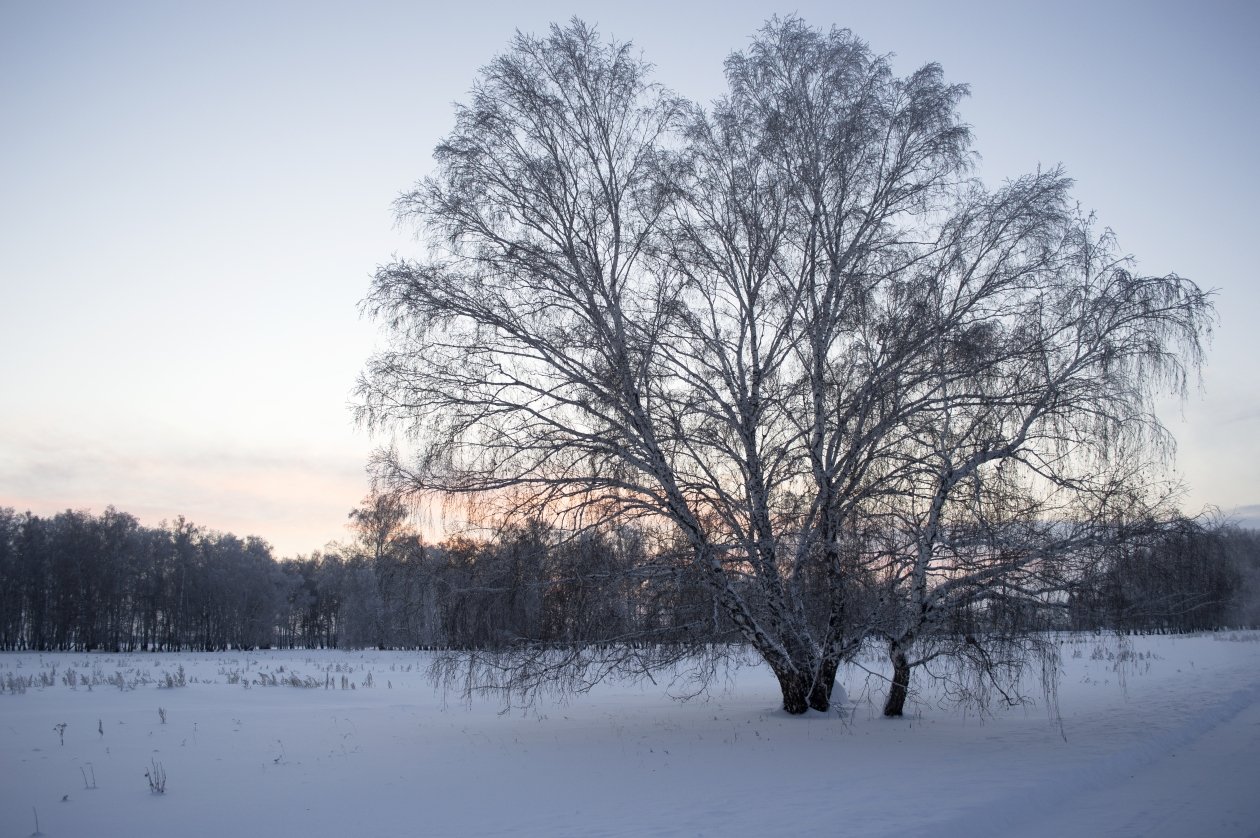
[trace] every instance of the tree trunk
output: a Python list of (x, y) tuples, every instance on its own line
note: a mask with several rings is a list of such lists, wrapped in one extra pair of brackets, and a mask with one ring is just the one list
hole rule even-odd
[(829, 711), (838, 665), (838, 660), (825, 659), (821, 664), (817, 677), (811, 687), (808, 698), (809, 707), (822, 712)]
[(883, 712), (886, 717), (899, 717), (903, 715), (904, 706), (908, 693), (911, 668), (906, 653), (909, 648), (909, 643), (903, 645), (896, 641), (892, 641), (889, 648), (889, 652), (893, 665), (893, 676), (889, 692)]
[(785, 711), (790, 714), (797, 715), (805, 713), (810, 705), (809, 700), (811, 692), (812, 680), (809, 676), (796, 671), (784, 670), (775, 673), (780, 685), (783, 697), (783, 706)]

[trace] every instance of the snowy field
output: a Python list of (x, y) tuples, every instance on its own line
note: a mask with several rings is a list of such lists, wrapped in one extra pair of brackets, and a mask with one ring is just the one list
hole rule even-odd
[[(928, 692), (901, 721), (880, 717), (881, 681), (856, 667), (841, 675), (850, 697), (845, 713), (791, 718), (779, 711), (776, 685), (762, 667), (742, 668), (705, 696), (684, 703), (668, 699), (663, 685), (604, 684), (588, 695), (505, 713), (493, 699), (468, 705), (438, 695), (425, 677), (425, 654), (392, 652), (261, 652), (206, 654), (0, 654), (0, 836), (29, 836), (38, 829), (46, 836), (275, 836), (614, 835), (1075, 836), (1260, 836), (1260, 632), (1132, 639), (1128, 654), (1117, 656), (1114, 642), (1083, 636), (1064, 638), (1059, 699), (1063, 727), (1050, 722), (1043, 702), (982, 717), (934, 702)], [(165, 793), (150, 791), (155, 765), (165, 772)]]

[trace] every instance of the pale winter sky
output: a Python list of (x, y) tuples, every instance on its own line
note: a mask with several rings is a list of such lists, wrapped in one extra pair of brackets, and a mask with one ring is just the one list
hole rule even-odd
[(929, 60), (943, 63), (948, 79), (973, 86), (962, 113), (974, 127), (984, 178), (992, 184), (1060, 161), (1077, 181), (1077, 194), (1150, 274), (1176, 271), (1218, 291), (1220, 319), (1201, 391), (1164, 416), (1180, 442), (1178, 468), (1191, 487), (1184, 506), (1191, 512), (1211, 503), (1260, 523), (1259, 291), (1253, 260), (1260, 172), (1254, 147), (1260, 123), (1260, 6), (1252, 2), (748, 2), (484, 3), (362, 2), (55, 2), (0, 0), (0, 356), (0, 505), (42, 513), (114, 505), (151, 525), (181, 514), (202, 526), (265, 537), (282, 556), (308, 552), (345, 535), (344, 518), (368, 490), (364, 465), (374, 442), (353, 426), (349, 405), (354, 379), (377, 338), (356, 311), (376, 264), (418, 251), (408, 231), (394, 228), (393, 197), (431, 170), (431, 153), (480, 67), (505, 47), (516, 28), (536, 33), (577, 13), (609, 35), (634, 41), (657, 66), (660, 82), (704, 102), (722, 92), (722, 60), (773, 14), (798, 13), (813, 25), (849, 27), (906, 72)]

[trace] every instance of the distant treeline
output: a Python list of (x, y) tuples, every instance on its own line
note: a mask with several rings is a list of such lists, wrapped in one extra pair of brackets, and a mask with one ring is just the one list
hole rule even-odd
[(48, 518), (0, 507), (0, 648), (7, 650), (218, 650), (230, 648), (379, 648), (492, 647), (524, 638), (572, 642), (633, 631), (665, 643), (723, 637), (707, 601), (682, 565), (663, 560), (649, 573), (637, 568), (633, 583), (622, 569), (642, 562), (643, 545), (629, 533), (594, 534), (561, 540), (538, 525), (509, 529), (490, 541), (456, 537), (433, 546), (404, 526), (404, 513), (395, 505), (376, 501), (352, 513), (360, 538), (309, 556), (277, 560), (265, 540), (219, 533), (180, 519), (151, 529), (112, 507), (99, 515), (70, 510)]
[[(651, 643), (688, 644), (734, 640), (735, 636), (692, 568), (630, 528), (563, 536), (538, 523), (509, 528), (486, 540), (457, 537), (430, 545), (406, 527), (404, 511), (386, 499), (370, 499), (351, 515), (359, 538), (311, 556), (277, 560), (266, 541), (207, 530), (181, 519), (152, 528), (111, 507), (99, 516), (71, 510), (47, 518), (0, 507), (0, 648), (11, 650), (220, 650), (230, 648), (498, 648), (525, 640), (550, 643), (617, 642), (620, 637)], [(1080, 579), (1066, 599), (1032, 618), (1048, 628), (1184, 631), (1260, 625), (1260, 532), (1224, 526), (1173, 528), (1156, 542), (1119, 551), (1090, 577)], [(968, 613), (967, 631), (984, 631), (985, 613)]]

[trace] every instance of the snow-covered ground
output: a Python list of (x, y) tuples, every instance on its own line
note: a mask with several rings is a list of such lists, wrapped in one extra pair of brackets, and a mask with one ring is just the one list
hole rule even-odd
[[(47, 836), (203, 836), (682, 835), (1253, 836), (1260, 835), (1260, 632), (1132, 639), (1129, 660), (1117, 663), (1114, 644), (1095, 637), (1065, 637), (1059, 698), (1063, 726), (1051, 723), (1043, 705), (996, 710), (986, 718), (935, 703), (929, 691), (901, 721), (881, 718), (879, 680), (854, 667), (841, 676), (851, 698), (846, 713), (790, 718), (777, 709), (777, 686), (761, 667), (743, 668), (708, 695), (685, 703), (669, 700), (660, 685), (603, 684), (589, 695), (504, 714), (496, 701), (443, 701), (425, 678), (426, 654), (359, 652), (253, 652), (190, 655), (2, 654), (0, 666), (0, 836), (29, 836), (38, 828)], [(145, 775), (156, 763), (166, 771), (165, 794), (153, 794)]]

